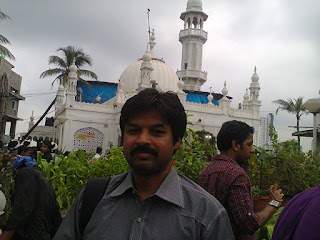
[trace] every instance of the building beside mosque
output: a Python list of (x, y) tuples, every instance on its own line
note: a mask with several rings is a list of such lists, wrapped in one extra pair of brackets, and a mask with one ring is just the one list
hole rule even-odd
[(273, 126), (274, 117), (273, 113), (269, 113), (266, 117), (261, 117), (260, 120), (260, 131), (259, 146), (265, 149), (269, 149), (271, 144), (270, 145), (271, 141), (269, 132), (270, 126)]
[[(22, 119), (18, 117), (19, 101), (25, 100), (25, 97), (20, 95), (21, 87), (22, 77), (13, 71), (14, 66), (12, 64), (2, 57), (0, 57), (0, 140), (4, 140), (4, 142), (8, 142), (11, 138), (15, 138), (16, 125), (17, 121), (22, 120)], [(5, 132), (7, 123), (10, 123), (10, 136), (5, 136)]]
[(203, 48), (208, 36), (204, 26), (208, 16), (203, 10), (201, 0), (188, 0), (186, 11), (181, 14), (180, 18), (183, 22), (183, 28), (179, 34), (179, 40), (182, 45), (181, 69), (176, 72), (161, 59), (155, 55), (155, 32), (150, 33), (148, 51), (139, 59), (128, 66), (121, 75), (119, 83), (101, 82), (90, 81), (92, 88), (77, 82), (77, 67), (73, 64), (70, 68), (67, 89), (60, 85), (58, 89), (55, 107), (55, 137), (58, 141), (59, 148), (65, 151), (83, 148), (88, 152), (94, 152), (97, 146), (101, 146), (105, 150), (112, 146), (119, 146), (121, 135), (119, 123), (120, 112), (125, 101), (134, 95), (140, 90), (152, 87), (164, 91), (173, 91), (177, 93), (189, 116), (188, 120), (193, 123), (192, 128), (206, 137), (214, 140), (223, 122), (230, 120), (238, 120), (246, 122), (257, 130), (254, 135), (254, 144), (259, 145), (260, 108), (261, 104), (259, 100), (259, 79), (255, 67), (249, 89), (245, 90), (247, 86), (243, 87), (244, 94), (242, 103), (236, 109), (230, 106), (232, 99), (228, 94), (228, 90), (225, 82), (221, 94), (201, 91), (201, 87), (207, 80), (207, 72), (202, 70), (202, 58)]

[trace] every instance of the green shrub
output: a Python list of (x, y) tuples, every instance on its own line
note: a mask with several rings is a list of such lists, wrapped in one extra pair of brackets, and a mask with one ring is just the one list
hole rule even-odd
[[(289, 140), (282, 142), (278, 142), (277, 135), (275, 129), (271, 129), (272, 142), (269, 150), (262, 149), (256, 147), (254, 153), (249, 161), (248, 174), (253, 187), (253, 193), (266, 193), (265, 191), (272, 184), (276, 182), (287, 196), (293, 196), (305, 190), (313, 187), (319, 184), (320, 180), (320, 176), (319, 172), (320, 168), (320, 163), (319, 158), (314, 155), (306, 154), (300, 151), (297, 141), (293, 140)], [(257, 190), (258, 187), (260, 191)]]
[(198, 182), (198, 179), (203, 169), (210, 164), (210, 160), (215, 152), (214, 146), (211, 145), (209, 141), (201, 142), (197, 134), (192, 130), (188, 128), (185, 134), (184, 138), (180, 147), (177, 151), (173, 157), (175, 169), (180, 173), (186, 176), (195, 182)]

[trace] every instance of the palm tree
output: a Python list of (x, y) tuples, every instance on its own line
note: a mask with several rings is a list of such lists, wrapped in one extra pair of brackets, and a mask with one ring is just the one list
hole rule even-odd
[[(11, 52), (5, 47), (1, 44), (10, 44), (9, 40), (2, 35), (0, 33), (0, 56), (4, 58), (8, 57), (11, 60), (15, 60), (15, 58)], [(11, 19), (10, 17), (1, 11), (0, 12), (0, 21), (3, 20), (7, 19)]]
[(299, 149), (300, 147), (300, 138), (299, 131), (300, 133), (299, 122), (301, 117), (304, 113), (308, 113), (306, 108), (304, 107), (303, 98), (304, 97), (299, 97), (296, 99), (288, 99), (288, 101), (281, 99), (272, 102), (278, 104), (279, 106), (276, 111), (276, 115), (280, 109), (289, 112), (287, 113), (291, 113), (295, 114), (296, 118), (296, 126), (298, 134), (298, 139)]
[(67, 83), (67, 79), (74, 57), (75, 59), (75, 64), (78, 68), (77, 75), (78, 73), (78, 81), (89, 84), (85, 80), (80, 77), (85, 76), (97, 80), (98, 76), (93, 72), (88, 70), (80, 69), (83, 65), (87, 64), (91, 66), (92, 62), (91, 58), (88, 54), (84, 53), (81, 48), (70, 46), (63, 48), (58, 48), (57, 50), (58, 52), (62, 51), (64, 56), (62, 58), (54, 55), (49, 57), (49, 64), (54, 64), (58, 66), (57, 68), (47, 70), (40, 74), (40, 78), (45, 78), (45, 77), (58, 75), (52, 83), (52, 86), (56, 80), (59, 80), (59, 83), (65, 86)]

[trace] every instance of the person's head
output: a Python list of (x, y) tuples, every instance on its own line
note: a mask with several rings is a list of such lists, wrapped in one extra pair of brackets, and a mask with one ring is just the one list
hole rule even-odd
[(232, 121), (224, 122), (217, 136), (217, 146), (221, 153), (226, 153), (231, 151), (234, 155), (234, 160), (239, 163), (243, 163), (247, 162), (250, 157), (253, 150), (253, 138), (254, 128), (243, 122), (234, 120)]
[(97, 147), (96, 149), (96, 153), (101, 154), (102, 154), (102, 148), (101, 147)]
[(174, 153), (180, 145), (181, 140), (185, 133), (187, 121), (184, 109), (177, 95), (171, 92), (161, 93), (154, 89), (146, 89), (139, 92), (138, 94), (127, 100), (121, 111), (120, 122), (124, 151), (125, 156), (130, 166), (131, 170), (141, 175), (155, 175), (165, 171), (170, 170), (172, 157)]
[(63, 153), (63, 156), (66, 157), (69, 155), (70, 151), (67, 151)]
[(16, 176), (17, 172), (21, 169), (25, 167), (32, 167), (36, 166), (36, 162), (34, 158), (29, 156), (19, 156), (14, 162), (12, 166), (14, 178)]
[(41, 147), (41, 151), (42, 153), (46, 153), (51, 151), (52, 146), (50, 141), (43, 141)]
[(28, 156), (30, 152), (29, 148), (25, 145), (21, 145), (18, 149), (18, 155), (24, 156)]

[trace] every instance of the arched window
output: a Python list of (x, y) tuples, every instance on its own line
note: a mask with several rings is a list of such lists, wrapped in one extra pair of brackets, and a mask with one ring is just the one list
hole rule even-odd
[(97, 146), (103, 146), (104, 136), (104, 134), (100, 131), (96, 129), (91, 127), (86, 127), (88, 128), (82, 128), (76, 131), (74, 135), (74, 150), (84, 149), (87, 153), (89, 152), (94, 153), (96, 150)]
[(213, 157), (211, 153), (208, 153), (211, 151), (207, 151), (213, 147), (216, 151), (216, 139), (213, 134), (207, 131), (203, 130), (201, 131), (196, 131), (197, 136), (198, 134), (199, 140), (199, 141), (205, 145), (205, 153), (207, 157), (208, 161), (212, 161), (213, 159)]

